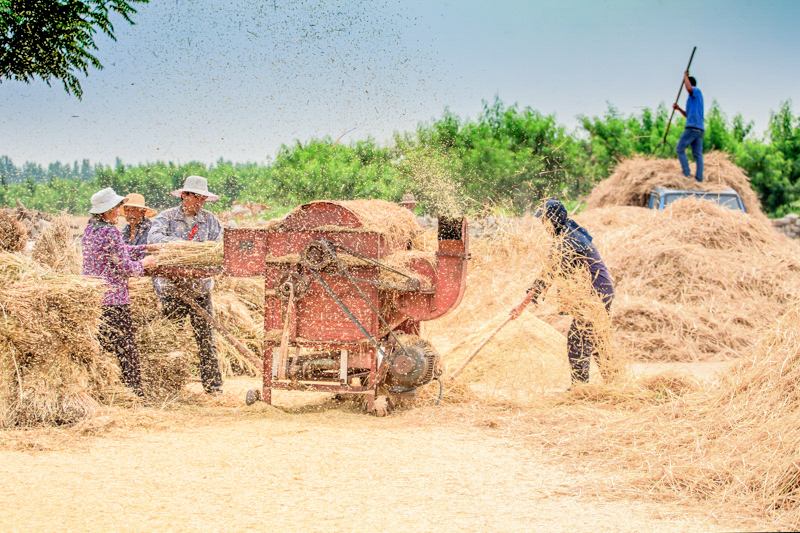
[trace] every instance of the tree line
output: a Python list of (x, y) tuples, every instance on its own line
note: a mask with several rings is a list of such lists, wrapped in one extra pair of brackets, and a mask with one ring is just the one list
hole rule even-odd
[[(464, 119), (446, 110), (440, 118), (419, 125), (415, 131), (399, 133), (386, 146), (369, 139), (343, 144), (326, 137), (282, 146), (272, 162), (263, 164), (220, 161), (213, 164), (160, 162), (134, 165), (93, 165), (87, 160), (71, 164), (52, 163), (46, 168), (28, 162), (17, 168), (7, 156), (0, 157), (0, 205), (13, 206), (19, 199), (27, 208), (76, 214), (87, 213), (91, 194), (109, 185), (120, 193), (139, 192), (158, 210), (177, 203), (168, 193), (180, 187), (185, 177), (194, 174), (207, 176), (211, 189), (222, 197), (210, 208), (223, 211), (234, 202), (258, 201), (268, 204), (275, 215), (313, 199), (379, 198), (396, 201), (406, 192), (414, 192), (422, 201), (420, 209), (437, 212), (458, 203), (458, 210), (469, 212), (500, 208), (510, 213), (522, 213), (548, 194), (574, 200), (588, 193), (597, 182), (611, 175), (618, 160), (636, 155), (656, 155), (670, 116), (665, 105), (626, 115), (611, 106), (602, 116), (581, 117), (577, 131), (570, 132), (552, 116), (497, 100), (485, 103), (477, 119)], [(800, 120), (787, 100), (772, 114), (763, 136), (753, 134), (753, 124), (738, 114), (730, 120), (715, 101), (706, 112), (705, 150), (724, 150), (751, 178), (751, 185), (760, 196), (764, 210), (773, 217), (800, 210)], [(682, 130), (683, 118), (669, 128), (668, 143), (675, 146)], [(674, 147), (668, 149), (660, 156), (675, 158)]]

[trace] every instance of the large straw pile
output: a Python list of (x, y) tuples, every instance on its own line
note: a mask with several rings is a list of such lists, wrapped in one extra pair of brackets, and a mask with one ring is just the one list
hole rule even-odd
[(800, 469), (797, 458), (800, 447), (800, 395), (797, 384), (800, 379), (800, 301), (762, 335), (740, 364), (709, 391), (673, 396), (673, 400), (659, 407), (639, 411), (614, 420), (605, 418), (572, 424), (568, 437), (560, 437), (559, 447), (584, 457), (590, 455), (621, 471), (625, 469), (645, 475), (637, 481), (651, 495), (679, 494), (681, 498), (692, 497), (713, 500), (719, 507), (735, 511), (744, 508), (765, 514), (775, 521), (793, 530), (800, 528)]
[(698, 183), (693, 177), (689, 178), (683, 176), (678, 159), (657, 159), (638, 156), (619, 163), (614, 173), (595, 187), (586, 202), (588, 209), (618, 205), (642, 207), (646, 206), (651, 192), (657, 186), (674, 189), (716, 191), (728, 188), (736, 190), (742, 199), (747, 212), (754, 216), (763, 218), (758, 197), (750, 186), (749, 179), (741, 168), (730, 161), (728, 156), (722, 152), (712, 152), (704, 155), (704, 182)]
[(620, 352), (638, 359), (685, 361), (733, 358), (745, 353), (754, 343), (753, 331), (774, 323), (786, 309), (786, 305), (800, 296), (800, 263), (795, 245), (757, 218), (719, 206), (709, 201), (685, 199), (675, 202), (663, 211), (629, 207), (612, 207), (588, 210), (575, 218), (591, 232), (615, 281), (617, 296), (614, 305), (615, 338)]

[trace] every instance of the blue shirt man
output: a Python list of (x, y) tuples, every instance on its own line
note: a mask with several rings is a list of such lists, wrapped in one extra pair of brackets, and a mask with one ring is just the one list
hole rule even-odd
[(688, 70), (684, 76), (684, 84), (688, 93), (687, 102), (685, 112), (676, 102), (673, 107), (681, 113), (686, 119), (685, 128), (676, 146), (676, 151), (684, 176), (690, 177), (691, 173), (686, 152), (686, 147), (691, 147), (692, 153), (696, 163), (696, 180), (702, 183), (703, 169), (703, 147), (704, 125), (704, 106), (702, 93), (696, 86), (696, 79), (688, 75)]

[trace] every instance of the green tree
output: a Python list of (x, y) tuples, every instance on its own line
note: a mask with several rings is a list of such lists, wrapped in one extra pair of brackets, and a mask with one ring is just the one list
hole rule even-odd
[(150, 0), (0, 0), (0, 79), (15, 79), (29, 83), (37, 77), (49, 84), (51, 79), (61, 80), (66, 92), (81, 98), (83, 93), (80, 83), (75, 73), (81, 72), (86, 76), (90, 67), (102, 69), (102, 65), (93, 53), (97, 48), (93, 37), (98, 30), (115, 40), (114, 28), (110, 18), (111, 13), (117, 13), (126, 21), (133, 24), (131, 17), (136, 11), (132, 5), (136, 3), (146, 3)]

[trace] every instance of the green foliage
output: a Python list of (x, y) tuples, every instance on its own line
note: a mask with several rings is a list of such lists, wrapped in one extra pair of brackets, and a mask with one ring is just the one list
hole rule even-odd
[(74, 72), (81, 72), (87, 76), (89, 67), (103, 69), (102, 65), (92, 53), (97, 47), (94, 41), (94, 35), (98, 30), (115, 40), (114, 29), (109, 17), (110, 13), (117, 13), (126, 21), (133, 24), (130, 16), (136, 12), (131, 4), (148, 2), (148, 0), (1, 0), (0, 5), (0, 79), (15, 79), (29, 83), (38, 76), (49, 85), (52, 78), (62, 81), (65, 91), (81, 98), (83, 90)]
[[(438, 154), (449, 161), (451, 177), (475, 208), (501, 204), (506, 205), (517, 211), (528, 208), (545, 194), (561, 190), (570, 179), (574, 170), (570, 157), (577, 142), (556, 121), (553, 115), (546, 116), (530, 108), (520, 109), (515, 105), (507, 108), (498, 98), (492, 103), (484, 102), (484, 108), (476, 121), (462, 120), (447, 110), (441, 119), (428, 126), (421, 125), (414, 136), (396, 137), (397, 150), (402, 154)], [(424, 184), (417, 184), (418, 192), (425, 195)]]
[[(611, 105), (602, 117), (581, 117), (581, 130), (571, 134), (552, 117), (528, 108), (508, 107), (497, 98), (492, 104), (486, 103), (476, 120), (463, 119), (446, 110), (441, 118), (420, 126), (412, 133), (396, 134), (392, 147), (382, 147), (370, 139), (345, 145), (324, 138), (282, 147), (271, 164), (236, 164), (220, 160), (209, 166), (196, 162), (181, 165), (159, 162), (126, 167), (119, 159), (113, 167), (91, 166), (87, 160), (70, 164), (53, 163), (45, 169), (29, 162), (17, 168), (8, 157), (0, 156), (0, 205), (13, 205), (18, 198), (29, 207), (49, 211), (86, 212), (92, 192), (111, 186), (120, 194), (140, 192), (155, 209), (177, 206), (179, 200), (170, 195), (190, 174), (208, 177), (210, 190), (221, 196), (219, 201), (205, 205), (216, 212), (230, 207), (232, 201), (267, 203), (270, 214), (279, 215), (299, 204), (318, 199), (380, 198), (396, 202), (404, 192), (414, 192), (421, 200), (419, 212), (475, 212), (489, 209), (520, 214), (546, 196), (556, 195), (575, 207), (597, 182), (609, 176), (619, 159), (639, 154), (675, 158), (674, 148), (683, 128), (683, 118), (673, 122), (668, 133), (666, 149), (660, 152), (670, 113), (664, 105), (625, 116)], [(800, 209), (800, 118), (793, 114), (790, 101), (782, 103), (778, 112), (772, 114), (766, 136), (757, 139), (752, 133), (753, 124), (737, 115), (730, 121), (715, 100), (707, 111), (704, 150), (724, 150), (751, 178), (751, 185), (759, 194), (766, 213), (779, 216)]]

